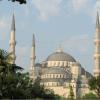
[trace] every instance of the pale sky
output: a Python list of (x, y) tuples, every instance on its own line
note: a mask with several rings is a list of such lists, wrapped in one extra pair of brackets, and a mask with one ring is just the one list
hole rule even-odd
[(94, 43), (93, 38), (94, 40), (95, 27), (96, 13), (96, 9), (100, 10), (100, 0), (89, 0), (26, 0), (28, 1), (26, 5), (21, 5), (16, 2), (16, 3), (9, 2), (6, 0), (2, 0), (4, 1), (0, 1), (0, 48), (6, 50), (8, 50), (9, 46), (9, 37), (13, 11), (15, 13), (16, 25), (16, 39), (17, 43), (16, 48), (16, 54), (17, 58), (16, 60), (16, 64), (22, 66), (26, 71), (29, 70), (29, 66), (30, 52), (32, 41), (32, 35), (34, 32), (36, 39), (36, 62), (40, 62), (46, 60), (46, 59), (51, 53), (55, 52), (61, 43), (63, 50), (73, 56), (76, 60), (80, 62), (80, 64), (90, 72), (92, 72), (93, 66)]

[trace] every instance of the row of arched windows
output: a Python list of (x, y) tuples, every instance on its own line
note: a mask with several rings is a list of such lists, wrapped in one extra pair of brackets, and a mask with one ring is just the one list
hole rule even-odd
[[(68, 88), (69, 87), (71, 86), (69, 84), (65, 84), (65, 85), (60, 83), (61, 82), (45, 82), (43, 83), (42, 84), (42, 85), (47, 86), (62, 86), (63, 85), (63, 86)], [(77, 86), (73, 84), (71, 85), (73, 89), (74, 88)]]
[(47, 64), (48, 67), (55, 66), (64, 66), (62, 67), (73, 66), (71, 65), (75, 62), (62, 61), (48, 61)]
[(40, 77), (42, 78), (65, 78), (69, 77), (65, 74), (45, 74)]
[(62, 85), (58, 82), (44, 82), (43, 85), (46, 86), (59, 86)]

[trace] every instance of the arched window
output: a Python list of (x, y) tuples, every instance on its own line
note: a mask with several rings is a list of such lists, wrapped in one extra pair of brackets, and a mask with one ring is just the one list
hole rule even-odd
[(59, 86), (59, 83), (57, 81), (57, 86)]
[(55, 75), (53, 73), (53, 78), (55, 78)]
[(59, 78), (59, 75), (57, 73), (56, 78)]
[(49, 82), (48, 85), (49, 87)]
[(47, 77), (48, 79), (48, 75), (47, 73)]
[(60, 78), (62, 78), (62, 75), (60, 73)]
[(59, 67), (60, 66), (60, 62), (58, 61), (57, 63), (59, 64), (57, 66)]
[(66, 75), (64, 75), (64, 78), (66, 78)]
[(62, 62), (62, 67), (64, 67), (64, 62)]
[(65, 60), (64, 63), (64, 67), (68, 65), (67, 64)]

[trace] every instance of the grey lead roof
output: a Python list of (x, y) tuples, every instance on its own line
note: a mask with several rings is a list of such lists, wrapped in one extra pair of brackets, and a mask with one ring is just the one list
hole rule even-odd
[(76, 60), (70, 55), (64, 52), (56, 52), (52, 53), (52, 54), (48, 56), (47, 61), (63, 61), (76, 62)]
[(55, 78), (44, 78), (46, 79), (41, 79), (41, 82), (57, 82), (64, 83), (64, 79), (57, 78), (59, 79)]
[(68, 73), (66, 71), (58, 67), (50, 67), (42, 69), (42, 74), (63, 74)]
[(11, 30), (15, 31), (16, 30), (15, 27), (15, 18), (13, 13), (12, 21)]

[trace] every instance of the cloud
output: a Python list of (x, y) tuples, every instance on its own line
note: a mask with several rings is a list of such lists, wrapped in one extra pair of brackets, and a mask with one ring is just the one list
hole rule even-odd
[(33, 0), (33, 2), (32, 2), (36, 9), (38, 10), (39, 14), (39, 18), (42, 20), (47, 20), (49, 16), (50, 17), (51, 16), (55, 16), (59, 14), (60, 9), (60, 5), (63, 0)]
[(90, 17), (94, 24), (95, 22), (97, 10), (97, 8), (100, 14), (100, 0), (95, 0), (97, 1), (91, 0), (70, 0), (70, 3), (71, 7), (70, 8), (72, 9), (68, 9), (71, 11), (69, 12), (80, 13), (80, 12), (84, 13)]
[(89, 4), (88, 0), (71, 0), (73, 8), (75, 11), (79, 11), (87, 6), (88, 2)]
[(89, 14), (91, 10), (93, 13), (93, 8), (94, 10), (93, 6), (95, 5), (93, 1), (94, 0), (32, 0), (32, 4), (36, 9), (38, 12), (38, 18), (44, 21), (48, 20), (48, 18), (52, 16), (57, 16), (63, 9), (64, 11), (66, 7), (67, 11), (71, 13), (72, 12), (77, 12), (78, 13), (83, 10), (84, 11), (87, 13), (88, 12)]
[(96, 12), (98, 11), (100, 15), (100, 0), (97, 0), (97, 1), (94, 6), (94, 14), (98, 13)]
[[(26, 5), (22, 5), (22, 12), (24, 12), (26, 18), (27, 17), (28, 17), (30, 13), (29, 7), (30, 8), (27, 3), (27, 5)], [(18, 12), (19, 14), (19, 11)]]
[(24, 46), (17, 46), (16, 49), (16, 56), (17, 54), (16, 59), (16, 64), (22, 67), (24, 64), (24, 58), (28, 50), (28, 47)]
[(0, 29), (5, 28), (6, 28), (8, 24), (7, 23), (5, 19), (0, 19)]
[(4, 21), (0, 20), (0, 28), (2, 28), (6, 27), (6, 25)]
[(95, 5), (97, 9), (99, 9), (100, 11), (100, 0), (97, 0), (96, 5)]
[(74, 50), (74, 52), (86, 55), (88, 53), (88, 49), (90, 41), (89, 39), (90, 39), (88, 34), (81, 34), (83, 35), (79, 35), (71, 37), (67, 39), (68, 38), (64, 39), (65, 40), (61, 42), (65, 45), (66, 43), (66, 49), (68, 50), (72, 50), (72, 53)]
[(6, 37), (6, 33), (2, 32), (4, 33), (1, 33), (0, 37), (1, 36), (0, 40), (3, 41), (4, 41)]
[(89, 8), (88, 6), (86, 11), (88, 15), (92, 18), (93, 23), (95, 23), (96, 19), (97, 9), (100, 14), (100, 0), (98, 0), (92, 4), (92, 2), (88, 2), (90, 3), (89, 6)]
[(4, 41), (6, 37), (6, 33), (5, 33), (8, 28), (8, 21), (5, 17), (1, 17), (0, 22), (0, 38), (1, 36), (0, 40)]
[[(92, 18), (93, 22), (94, 22), (96, 14), (96, 10), (99, 9), (100, 12), (100, 0), (95, 1), (93, 0), (33, 0), (31, 1), (32, 5), (33, 6), (35, 7), (38, 13), (38, 18), (43, 21), (47, 21), (50, 17), (59, 15), (60, 14), (64, 11), (67, 11), (67, 14), (71, 15), (69, 14), (73, 13), (78, 13), (82, 12), (83, 14), (83, 12), (91, 17), (89, 18)], [(27, 9), (26, 7), (26, 12), (28, 12)]]

